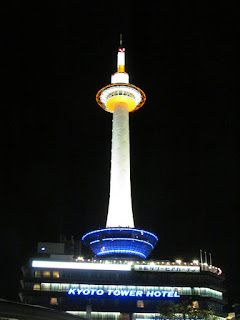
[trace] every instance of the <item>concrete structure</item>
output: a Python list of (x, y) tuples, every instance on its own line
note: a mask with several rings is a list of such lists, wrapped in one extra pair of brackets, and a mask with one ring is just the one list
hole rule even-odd
[[(109, 207), (106, 228), (90, 231), (82, 237), (83, 242), (90, 247), (95, 254), (95, 258), (87, 259), (81, 255), (79, 242), (73, 239), (56, 244), (50, 243), (39, 243), (36, 255), (31, 258), (29, 264), (23, 267), (23, 278), (21, 282), (20, 298), (22, 302), (40, 305), (82, 316), (95, 320), (119, 320), (128, 319), (143, 320), (162, 319), (167, 318), (163, 310), (179, 303), (191, 305), (195, 308), (205, 309), (212, 308), (217, 318), (223, 320), (225, 300), (224, 278), (221, 269), (212, 265), (212, 259), (203, 261), (202, 252), (199, 261), (184, 262), (179, 259), (173, 262), (166, 260), (144, 260), (153, 249), (158, 240), (156, 235), (148, 231), (135, 228), (132, 210), (130, 178), (129, 133), (129, 113), (141, 107), (145, 101), (145, 93), (134, 85), (129, 84), (129, 77), (125, 70), (125, 49), (120, 47), (118, 51), (118, 70), (112, 77), (111, 84), (101, 89), (97, 94), (97, 103), (107, 111), (113, 113), (112, 157)], [(187, 315), (177, 311), (176, 316), (182, 319)]]
[[(129, 82), (129, 77), (125, 70), (125, 48), (119, 48), (117, 58), (117, 71), (111, 78), (111, 82), (112, 86), (102, 89), (97, 95), (97, 101), (105, 110), (113, 113), (112, 141), (111, 160), (111, 168), (110, 191), (109, 206), (106, 227), (127, 227), (134, 228), (134, 222), (132, 210), (130, 175), (130, 156), (129, 133), (129, 112), (134, 111), (139, 104), (143, 105), (145, 98), (145, 94), (136, 87), (128, 86)], [(119, 83), (125, 83), (123, 87), (116, 85)]]
[[(60, 244), (65, 247), (62, 254), (56, 253), (53, 248), (59, 249), (57, 245), (50, 243), (40, 243), (45, 250), (41, 250), (40, 245), (38, 251), (23, 268), (23, 278), (21, 282), (20, 298), (22, 302), (34, 305), (40, 305), (95, 320), (119, 320), (126, 319), (162, 319), (166, 317), (161, 312), (165, 310), (167, 306), (180, 303), (187, 304), (198, 303), (199, 308), (204, 309), (212, 308), (218, 320), (224, 320), (225, 291), (223, 286), (224, 276), (220, 268), (195, 260), (189, 262), (177, 261), (114, 259), (87, 259), (81, 256), (74, 256), (68, 242)], [(182, 314), (177, 317), (182, 318)]]
[(129, 83), (129, 76), (125, 71), (125, 48), (119, 47), (117, 57), (117, 72), (112, 75), (111, 80), (111, 84), (103, 88), (97, 93), (96, 100), (101, 107), (108, 112), (113, 113), (112, 142), (111, 161), (110, 193), (106, 229), (96, 230), (88, 233), (82, 238), (86, 245), (90, 246), (96, 256), (123, 256), (127, 257), (132, 256), (143, 258), (147, 257), (153, 249), (158, 240), (157, 236), (147, 231), (140, 229), (135, 229), (132, 208), (130, 173), (130, 156), (129, 133), (129, 113), (138, 109), (145, 103), (146, 97), (143, 91), (139, 88)]

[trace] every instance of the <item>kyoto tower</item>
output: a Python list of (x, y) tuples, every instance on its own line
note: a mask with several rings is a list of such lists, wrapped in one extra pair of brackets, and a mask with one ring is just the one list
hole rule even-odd
[(111, 76), (111, 84), (106, 86), (99, 90), (96, 96), (96, 101), (104, 110), (113, 114), (112, 131), (111, 165), (110, 184), (110, 194), (106, 228), (89, 232), (82, 237), (83, 242), (92, 249), (96, 257), (129, 257), (146, 258), (153, 249), (158, 240), (157, 236), (150, 232), (140, 229), (134, 228), (134, 222), (132, 208), (130, 176), (130, 155), (129, 132), (129, 113), (137, 110), (145, 104), (146, 97), (143, 91), (139, 88), (129, 83), (129, 75), (125, 71), (125, 48), (122, 47), (122, 39), (120, 35), (120, 45), (117, 56), (117, 72)]

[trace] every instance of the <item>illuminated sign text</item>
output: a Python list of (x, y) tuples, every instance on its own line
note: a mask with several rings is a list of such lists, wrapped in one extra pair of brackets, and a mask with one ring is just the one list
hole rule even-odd
[(175, 291), (160, 291), (148, 290), (145, 294), (143, 290), (126, 290), (114, 289), (116, 290), (110, 289), (106, 290), (106, 291), (102, 289), (78, 289), (70, 288), (68, 291), (68, 295), (73, 295), (94, 296), (101, 296), (105, 295), (105, 296), (126, 297), (138, 297), (159, 298), (178, 298), (181, 296)]
[(134, 268), (134, 270), (139, 271), (149, 271), (168, 272), (200, 272), (200, 267), (198, 266), (180, 266), (170, 265), (166, 266), (162, 265), (136, 265), (135, 263)]

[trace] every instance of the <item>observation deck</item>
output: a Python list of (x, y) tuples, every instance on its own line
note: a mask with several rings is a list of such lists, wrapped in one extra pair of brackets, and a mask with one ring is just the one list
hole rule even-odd
[(139, 88), (134, 85), (127, 83), (117, 83), (111, 84), (106, 86), (99, 90), (96, 96), (96, 100), (100, 107), (101, 107), (108, 112), (113, 113), (114, 107), (116, 102), (122, 102), (128, 104), (128, 111), (131, 112), (135, 111), (142, 107), (146, 100), (146, 96), (144, 92)]
[(82, 241), (91, 248), (96, 257), (112, 257), (123, 258), (146, 259), (151, 252), (158, 241), (157, 236), (151, 232), (135, 228), (132, 209), (130, 174), (130, 154), (129, 131), (129, 113), (137, 110), (143, 106), (146, 100), (146, 95), (142, 90), (134, 85), (129, 83), (129, 75), (125, 71), (125, 51), (120, 40), (120, 45), (117, 56), (117, 71), (111, 77), (111, 84), (104, 87), (97, 92), (96, 99), (98, 105), (106, 111), (113, 114), (111, 164), (110, 189), (109, 203), (106, 228), (92, 231), (86, 234), (82, 237)]
[(82, 237), (82, 241), (88, 246), (90, 246), (96, 257), (106, 257), (117, 256), (123, 258), (133, 257), (137, 258), (146, 259), (153, 249), (156, 244), (158, 240), (157, 236), (151, 232), (139, 229), (131, 228), (120, 228), (106, 228), (92, 231), (86, 234)]

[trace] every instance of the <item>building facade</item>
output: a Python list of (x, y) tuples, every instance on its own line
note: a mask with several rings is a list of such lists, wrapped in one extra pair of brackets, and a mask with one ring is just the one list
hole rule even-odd
[[(97, 102), (104, 110), (113, 114), (109, 209), (105, 228), (91, 231), (82, 236), (82, 241), (93, 250), (94, 258), (87, 260), (77, 254), (76, 249), (78, 242), (46, 243), (39, 243), (38, 252), (31, 260), (29, 265), (23, 267), (23, 277), (20, 295), (22, 302), (55, 308), (92, 319), (107, 319), (111, 320), (126, 319), (162, 319), (167, 316), (162, 311), (178, 303), (194, 305), (196, 309), (206, 309), (211, 308), (218, 317), (223, 317), (224, 295), (223, 283), (224, 277), (220, 269), (208, 264), (196, 261), (185, 263), (179, 260), (175, 262), (145, 260), (154, 248), (158, 240), (156, 235), (148, 231), (135, 228), (132, 208), (130, 174), (129, 116), (129, 112), (136, 111), (145, 103), (146, 97), (144, 92), (139, 88), (129, 83), (129, 76), (125, 71), (125, 51), (120, 40), (117, 58), (117, 72), (112, 75), (110, 84), (98, 91), (96, 98)], [(180, 311), (176, 316), (183, 317)]]
[(224, 316), (224, 308), (225, 300), (223, 283), (224, 277), (220, 268), (196, 261), (185, 263), (179, 260), (174, 262), (166, 261), (107, 259), (85, 259), (81, 257), (76, 257), (72, 254), (65, 254), (70, 249), (66, 249), (65, 244), (40, 243), (36, 256), (31, 259), (29, 264), (23, 267), (23, 277), (20, 295), (22, 302), (48, 307), (93, 319), (112, 319), (116, 320), (126, 317), (133, 319), (162, 319), (161, 308), (177, 303), (197, 303), (200, 309), (211, 308), (216, 316), (220, 318)]

